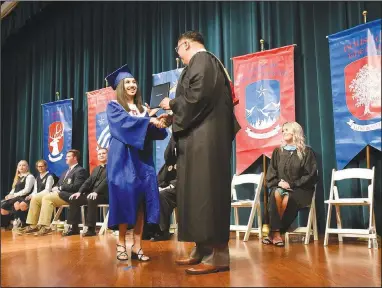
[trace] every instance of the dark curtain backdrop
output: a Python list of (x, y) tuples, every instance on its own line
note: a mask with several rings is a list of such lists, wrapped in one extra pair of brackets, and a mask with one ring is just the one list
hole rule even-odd
[[(138, 80), (147, 102), (151, 90), (152, 74), (176, 68), (175, 50), (178, 34), (191, 29), (199, 30), (204, 34), (207, 48), (221, 58), (232, 76), (231, 57), (259, 51), (259, 41), (262, 37), (266, 42), (265, 48), (269, 49), (297, 43), (295, 58), (296, 118), (305, 130), (307, 142), (316, 152), (319, 165), (320, 177), (316, 199), (320, 232), (324, 232), (327, 206), (323, 203), (329, 196), (329, 187), (332, 169), (336, 167), (334, 144), (333, 113), (330, 77), (328, 43), (325, 36), (363, 23), (362, 11), (367, 9), (369, 21), (381, 18), (381, 3), (373, 2), (157, 2), (61, 2), (38, 4), (31, 2), (20, 2), (13, 12), (2, 21), (1, 90), (1, 196), (6, 195), (10, 189), (17, 162), (25, 158), (34, 170), (34, 162), (42, 156), (42, 117), (41, 104), (55, 100), (55, 92), (59, 91), (62, 99), (73, 98), (74, 112), (73, 148), (81, 150), (83, 167), (88, 167), (87, 115), (86, 92), (105, 87), (104, 76), (127, 62)], [(378, 234), (381, 234), (381, 180), (381, 153), (371, 148), (371, 164), (376, 166), (375, 208)], [(368, 224), (368, 210), (360, 208), (342, 208), (343, 227), (363, 227)], [(346, 196), (361, 196), (367, 193), (366, 183), (355, 181), (343, 183), (340, 188)], [(364, 150), (347, 167), (366, 167)], [(262, 159), (258, 159), (245, 173), (261, 172)], [(305, 225), (306, 213), (301, 213), (300, 222)], [(247, 221), (248, 213), (242, 213), (242, 223)], [(249, 187), (242, 190), (244, 195), (253, 189)], [(233, 169), (236, 162), (233, 156)]]

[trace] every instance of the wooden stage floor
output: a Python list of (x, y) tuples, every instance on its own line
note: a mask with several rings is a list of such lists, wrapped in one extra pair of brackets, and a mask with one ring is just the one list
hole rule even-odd
[[(199, 276), (187, 275), (184, 271), (184, 267), (177, 266), (174, 262), (177, 252), (178, 243), (173, 235), (172, 240), (161, 242), (144, 241), (144, 252), (152, 258), (148, 264), (130, 260), (126, 263), (117, 263), (115, 249), (115, 236), (110, 234), (88, 238), (83, 238), (79, 236), (63, 237), (57, 232), (49, 236), (37, 237), (32, 235), (20, 236), (10, 231), (1, 231), (1, 287), (37, 287), (41, 286), (60, 287), (96, 286), (100, 287), (123, 286), (206, 286), (210, 287), (225, 286), (280, 286), (284, 287), (293, 286), (334, 286), (381, 287), (381, 249), (367, 249), (367, 242), (346, 242), (339, 245), (335, 238), (325, 249), (321, 236), (320, 241), (306, 245), (299, 243), (292, 243), (283, 248), (272, 246), (263, 246), (258, 238), (252, 236), (248, 242), (237, 240), (233, 233), (230, 241), (231, 271)], [(193, 244), (188, 242), (185, 249), (190, 249)], [(131, 242), (131, 235), (127, 239)]]

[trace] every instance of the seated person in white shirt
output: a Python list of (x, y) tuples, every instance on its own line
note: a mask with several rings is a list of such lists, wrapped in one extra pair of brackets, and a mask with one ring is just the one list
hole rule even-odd
[(29, 171), (29, 165), (26, 160), (22, 160), (18, 163), (12, 187), (12, 189), (9, 194), (5, 196), (5, 199), (1, 201), (1, 215), (9, 215), (13, 213), (14, 219), (19, 219), (17, 222), (23, 226), (25, 226), (25, 215), (19, 215), (18, 210), (20, 210), (19, 206), (20, 202), (24, 201), (27, 196), (31, 193), (34, 185), (35, 179)]
[[(42, 199), (42, 197), (49, 194), (52, 190), (55, 181), (54, 178), (55, 175), (51, 173), (47, 170), (47, 162), (42, 159), (36, 162), (36, 167), (39, 173), (34, 184), (34, 188), (33, 193), (27, 196), (24, 201), (21, 202), (19, 206), (22, 212), (27, 213), (32, 197)], [(29, 224), (23, 230), (19, 231), (19, 234), (30, 234), (33, 229)]]

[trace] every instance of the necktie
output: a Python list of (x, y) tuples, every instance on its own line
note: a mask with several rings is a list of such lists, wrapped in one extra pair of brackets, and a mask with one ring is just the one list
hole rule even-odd
[(69, 168), (64, 178), (64, 182), (67, 177), (71, 170), (71, 168)]

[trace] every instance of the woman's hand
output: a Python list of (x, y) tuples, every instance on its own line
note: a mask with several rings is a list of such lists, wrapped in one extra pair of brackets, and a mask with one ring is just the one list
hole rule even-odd
[(290, 185), (285, 181), (282, 179), (281, 180), (278, 184), (278, 186), (284, 189), (290, 189)]

